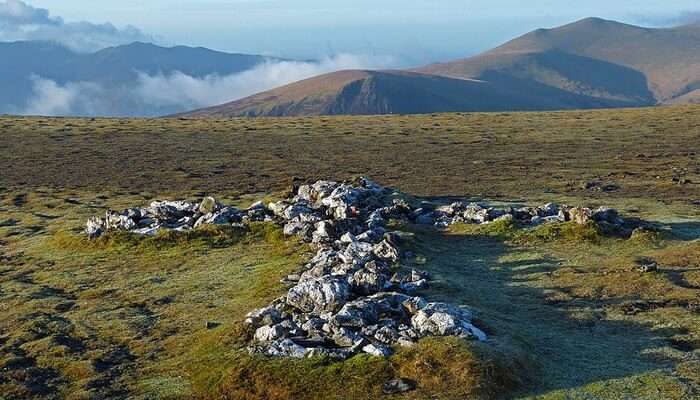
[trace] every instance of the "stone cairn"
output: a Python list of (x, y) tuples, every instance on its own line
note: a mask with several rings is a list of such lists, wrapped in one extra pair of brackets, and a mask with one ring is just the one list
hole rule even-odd
[(486, 334), (474, 325), (472, 311), (445, 303), (429, 302), (415, 293), (429, 285), (429, 274), (416, 270), (408, 271), (400, 268), (402, 233), (388, 229), (389, 221), (396, 220), (445, 228), (454, 223), (484, 224), (502, 220), (513, 220), (526, 225), (571, 221), (581, 224), (593, 221), (605, 229), (620, 231), (629, 226), (613, 208), (596, 209), (560, 206), (552, 203), (537, 207), (498, 209), (460, 201), (438, 208), (423, 202), (422, 207), (412, 207), (400, 195), (365, 178), (354, 181), (342, 183), (323, 181), (298, 187), (288, 199), (266, 205), (259, 202), (245, 210), (222, 205), (209, 196), (199, 203), (155, 201), (149, 207), (128, 209), (120, 213), (108, 211), (104, 218), (89, 218), (85, 232), (91, 238), (96, 238), (111, 230), (126, 231), (141, 235), (153, 235), (162, 230), (187, 231), (206, 224), (244, 226), (248, 223), (266, 221), (280, 224), (287, 236), (295, 235), (311, 245), (316, 254), (299, 273), (288, 276), (282, 281), (291, 286), (286, 295), (275, 300), (268, 306), (249, 313), (244, 321), (254, 333), (249, 351), (268, 355), (298, 358), (316, 356), (344, 359), (360, 352), (381, 356), (391, 355), (393, 346), (412, 346), (421, 338), (428, 336), (455, 336), (482, 341), (487, 339)]

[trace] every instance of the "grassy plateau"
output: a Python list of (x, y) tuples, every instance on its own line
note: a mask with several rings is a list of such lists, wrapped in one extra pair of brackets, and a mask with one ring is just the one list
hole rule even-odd
[[(385, 381), (398, 376), (417, 381), (417, 389), (391, 399), (697, 399), (700, 392), (700, 107), (685, 106), (624, 110), (542, 113), (448, 114), (405, 116), (203, 120), (175, 119), (81, 119), (0, 117), (0, 399), (378, 399)], [(454, 226), (446, 232), (406, 225), (415, 237), (410, 249), (416, 256), (407, 265), (430, 271), (436, 281), (421, 294), (431, 300), (470, 305), (490, 339), (484, 344), (444, 338), (427, 339), (386, 359), (360, 355), (342, 363), (325, 360), (272, 360), (247, 354), (243, 315), (287, 291), (278, 279), (297, 269), (313, 252), (272, 225), (256, 224), (246, 231), (218, 227), (145, 239), (116, 234), (91, 242), (79, 234), (86, 219), (105, 210), (144, 205), (156, 198), (194, 200), (210, 194), (227, 203), (245, 206), (258, 199), (279, 198), (292, 183), (322, 178), (340, 180), (361, 174), (420, 199), (445, 202), (456, 198), (494, 203), (537, 204), (550, 201), (579, 205), (617, 207), (623, 215), (656, 222), (659, 231), (620, 238), (603, 235), (595, 226), (562, 224), (528, 229), (506, 223)], [(633, 261), (640, 256), (652, 257), (660, 263), (658, 272), (639, 273)]]

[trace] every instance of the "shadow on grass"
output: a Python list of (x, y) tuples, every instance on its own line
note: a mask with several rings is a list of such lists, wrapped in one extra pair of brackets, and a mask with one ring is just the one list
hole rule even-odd
[(569, 288), (537, 287), (538, 276), (554, 273), (560, 265), (560, 261), (525, 248), (515, 247), (506, 243), (502, 237), (454, 233), (438, 234), (430, 230), (417, 233), (415, 251), (426, 263), (415, 266), (429, 271), (436, 281), (425, 294), (430, 300), (450, 302), (475, 308), (480, 325), (490, 334), (489, 344), (506, 352), (515, 349), (528, 352), (531, 370), (519, 371), (528, 383), (519, 391), (521, 396), (538, 396), (561, 390), (574, 390), (593, 383), (637, 376), (657, 370), (672, 361), (646, 358), (641, 353), (663, 346), (677, 332), (673, 329), (653, 331), (647, 326), (629, 321), (604, 319), (603, 303), (576, 299), (572, 301), (551, 301), (549, 295), (551, 291), (569, 292)]

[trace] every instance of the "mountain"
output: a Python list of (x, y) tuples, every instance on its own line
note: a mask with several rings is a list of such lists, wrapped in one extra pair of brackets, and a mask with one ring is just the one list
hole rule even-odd
[[(256, 55), (234, 54), (214, 51), (209, 49), (180, 46), (167, 48), (147, 43), (136, 43), (108, 48), (92, 53), (76, 53), (58, 44), (38, 41), (21, 41), (17, 42), (0, 42), (0, 59), (11, 61), (0, 63), (0, 106), (7, 110), (22, 109), (34, 94), (34, 84), (37, 77), (50, 80), (59, 85), (80, 82), (88, 82), (103, 87), (105, 93), (113, 93), (116, 97), (123, 88), (136, 85), (140, 73), (151, 75), (163, 74), (167, 75), (177, 71), (192, 77), (199, 78), (214, 74), (224, 76), (248, 70), (262, 63), (276, 59)], [(115, 107), (124, 114), (130, 114), (130, 109), (136, 105), (115, 101)], [(178, 110), (152, 110), (149, 114), (159, 114)]]
[(400, 114), (470, 111), (551, 110), (563, 108), (617, 107), (627, 105), (618, 100), (601, 100), (568, 92), (531, 81), (501, 80), (496, 82), (468, 79), (461, 79), (404, 71), (382, 71), (348, 70), (328, 74), (298, 82), (227, 104), (182, 114), (188, 117), (246, 116), (335, 115)]
[[(650, 96), (657, 102), (666, 102), (700, 88), (700, 25), (696, 24), (672, 28), (645, 28), (597, 18), (589, 18), (554, 29), (541, 29), (534, 31), (478, 56), (461, 60), (419, 68), (421, 72), (460, 78), (479, 78), (494, 73), (525, 77), (550, 85), (581, 93), (597, 93), (602, 96), (643, 99)], [(628, 81), (616, 81), (608, 78), (610, 68), (627, 69)], [(642, 78), (646, 81), (642, 87)]]
[(536, 30), (474, 57), (426, 66), (408, 71), (343, 71), (306, 80), (226, 104), (185, 114), (185, 116), (265, 116), (343, 114), (424, 113), (443, 111), (475, 111), (542, 110), (584, 108), (633, 107), (700, 101), (700, 24), (660, 29), (645, 28), (597, 18), (588, 18), (559, 28)]

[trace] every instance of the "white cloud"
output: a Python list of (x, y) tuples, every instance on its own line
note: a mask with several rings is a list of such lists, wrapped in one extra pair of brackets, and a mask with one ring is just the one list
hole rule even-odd
[(329, 72), (346, 69), (371, 69), (392, 67), (396, 62), (392, 57), (372, 57), (344, 54), (314, 62), (301, 62), (289, 61), (264, 63), (244, 72), (225, 76), (211, 75), (201, 78), (193, 77), (177, 71), (170, 74), (151, 75), (140, 73), (136, 82), (126, 87), (107, 87), (89, 82), (70, 82), (62, 85), (50, 80), (39, 77), (33, 77), (33, 95), (22, 114), (37, 115), (126, 116), (149, 116), (176, 113), (220, 104), (240, 99), (256, 93)]
[(42, 115), (49, 116), (72, 115), (89, 115), (100, 112), (103, 108), (101, 102), (103, 101), (104, 90), (101, 86), (94, 83), (84, 82), (72, 82), (65, 85), (60, 85), (51, 80), (42, 78), (38, 76), (32, 76), (33, 89), (34, 95), (29, 101), (25, 109), (22, 114), (29, 115)]
[(185, 109), (206, 107), (236, 100), (290, 83), (326, 73), (346, 69), (365, 69), (386, 68), (396, 63), (392, 57), (372, 57), (343, 54), (330, 58), (326, 58), (318, 62), (298, 62), (294, 61), (266, 62), (244, 72), (226, 76), (210, 75), (200, 79), (177, 72), (167, 75), (162, 74), (151, 76), (144, 74), (139, 74), (138, 94), (146, 103), (157, 106), (181, 106)]
[(30, 40), (44, 40), (57, 42), (78, 51), (92, 51), (106, 47), (140, 41), (153, 41), (153, 38), (143, 33), (137, 28), (130, 26), (120, 29), (110, 23), (98, 24), (83, 21), (77, 22), (66, 22), (60, 17), (52, 17), (48, 9), (36, 8), (20, 0), (7, 0), (0, 3), (0, 41)]

